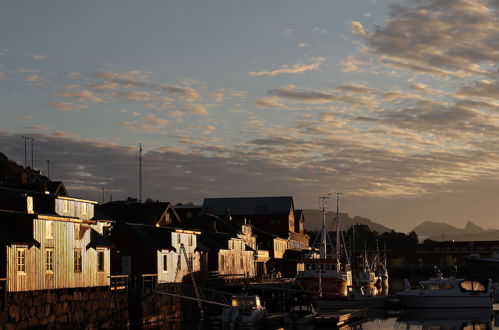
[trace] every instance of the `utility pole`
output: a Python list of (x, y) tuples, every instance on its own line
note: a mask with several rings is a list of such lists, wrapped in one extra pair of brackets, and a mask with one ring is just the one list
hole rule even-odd
[(34, 163), (33, 152), (33, 148), (34, 138), (30, 138), (31, 140), (31, 167), (34, 171)]
[(102, 187), (102, 204), (106, 203), (105, 202), (104, 197), (105, 199), (105, 189), (106, 188)]
[(142, 145), (143, 144), (139, 143), (139, 201), (141, 204), (142, 200)]
[(47, 176), (49, 180), (50, 178), (50, 161), (48, 160), (46, 160), (47, 164)]

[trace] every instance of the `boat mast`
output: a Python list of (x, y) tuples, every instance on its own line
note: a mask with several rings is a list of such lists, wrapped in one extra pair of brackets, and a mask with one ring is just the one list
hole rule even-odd
[(336, 257), (339, 261), (341, 253), (340, 235), (340, 231), (341, 227), (340, 228), (339, 209), (339, 201), (340, 195), (344, 194), (340, 192), (336, 192), (338, 193), (335, 193), (337, 202), (336, 217)]
[(321, 230), (321, 234), (320, 253), (320, 258), (324, 260), (327, 256), (327, 240), (326, 219), (326, 205), (327, 201), (330, 197), (329, 193), (328, 196), (322, 196), (318, 198), (322, 201), (322, 208), (323, 222)]

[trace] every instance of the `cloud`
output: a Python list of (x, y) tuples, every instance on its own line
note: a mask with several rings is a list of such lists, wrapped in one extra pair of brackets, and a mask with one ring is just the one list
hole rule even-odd
[(90, 84), (89, 87), (95, 90), (101, 91), (102, 90), (117, 90), (120, 85), (116, 82), (109, 81), (105, 81), (105, 82)]
[(208, 114), (208, 112), (205, 105), (199, 104), (188, 104), (183, 107), (183, 108), (185, 111), (190, 112), (195, 114), (206, 115)]
[(50, 101), (45, 103), (59, 110), (65, 111), (80, 110), (85, 109), (89, 106), (86, 105), (69, 103), (70, 102), (62, 102), (64, 101), (54, 102)]
[(298, 109), (287, 105), (283, 103), (279, 97), (261, 97), (256, 101), (256, 105), (260, 107), (267, 108), (275, 108), (285, 110), (298, 110)]
[(363, 36), (367, 34), (366, 30), (365, 29), (361, 23), (357, 21), (352, 21), (351, 23), (352, 29), (352, 33), (354, 34)]
[(302, 42), (303, 43), (298, 43), (297, 46), (301, 48), (307, 47), (310, 45), (308, 43), (304, 43)]
[(494, 99), (499, 101), (499, 81), (480, 80), (482, 81), (477, 81), (472, 84), (474, 85), (465, 85), (459, 88), (457, 93), (459, 96), (472, 97), (480, 97), (485, 98)]
[(40, 54), (37, 54), (27, 53), (26, 52), (25, 57), (28, 57), (36, 61), (44, 60), (48, 58), (48, 56)]
[(161, 89), (173, 94), (176, 94), (187, 98), (191, 100), (196, 100), (200, 98), (200, 96), (199, 92), (193, 89), (193, 88), (181, 86), (173, 85), (169, 85), (171, 86), (162, 86)]
[(268, 91), (267, 94), (283, 99), (286, 99), (304, 103), (317, 104), (321, 104), (335, 102), (355, 102), (360, 101), (360, 98), (357, 100), (343, 93), (337, 94), (330, 91), (301, 90), (300, 90), (293, 86), (289, 86), (287, 87), (283, 87)]
[(150, 81), (151, 73), (137, 70), (130, 70), (125, 72), (121, 72), (103, 71), (94, 73), (93, 77), (101, 79), (109, 82), (113, 82), (119, 84), (123, 87), (127, 88), (136, 87), (146, 87), (146, 83)]
[(140, 101), (149, 101), (154, 99), (154, 93), (147, 91), (141, 91), (137, 90), (135, 91), (117, 92), (113, 92), (112, 95), (121, 98), (123, 98), (129, 101), (139, 102)]
[(83, 77), (83, 75), (81, 73), (77, 72), (71, 72), (68, 74), (68, 78), (71, 79), (79, 79)]
[(386, 21), (384, 26), (376, 26), (374, 33), (368, 33), (358, 25), (353, 26), (353, 32), (364, 36), (368, 44), (370, 52), (380, 55), (383, 63), (401, 69), (409, 70), (419, 73), (445, 77), (455, 76), (462, 77), (477, 75), (486, 76), (497, 76), (496, 65), (499, 58), (499, 20), (496, 10), (491, 8), (489, 2), (482, 0), (457, 0), (453, 1), (435, 0), (426, 1), (410, 1), (398, 2), (391, 5), (390, 17)]
[(266, 76), (264, 75), (272, 76), (276, 76), (282, 74), (298, 74), (310, 71), (318, 70), (325, 60), (325, 58), (321, 57), (316, 57), (309, 60), (311, 63), (305, 64), (307, 63), (300, 63), (292, 65), (293, 66), (283, 65), (281, 68), (269, 71), (249, 72), (249, 76)]
[(37, 74), (33, 74), (31, 75), (30, 75), (26, 77), (26, 81), (33, 83), (38, 83), (43, 81), (43, 78)]
[(159, 118), (152, 114), (141, 115), (138, 113), (139, 119), (137, 120), (126, 122), (122, 122), (118, 123), (118, 125), (130, 130), (141, 133), (164, 133), (163, 128), (170, 123), (168, 120), (163, 118)]
[(93, 92), (89, 90), (82, 90), (78, 91), (70, 91), (57, 94), (56, 96), (59, 97), (73, 98), (81, 102), (90, 101), (88, 102), (99, 103), (104, 101), (104, 100)]

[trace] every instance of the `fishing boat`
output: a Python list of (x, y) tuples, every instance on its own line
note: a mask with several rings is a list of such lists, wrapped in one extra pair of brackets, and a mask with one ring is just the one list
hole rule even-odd
[[(299, 272), (296, 279), (306, 291), (316, 292), (319, 299), (331, 299), (346, 298), (348, 291), (348, 287), (352, 285), (352, 276), (348, 254), (342, 254), (342, 235), (339, 216), (339, 195), (342, 193), (337, 193), (336, 228), (336, 248), (333, 248), (332, 243), (326, 228), (326, 207), (325, 209), (326, 200), (330, 197), (321, 197), (323, 203), (322, 207), (323, 219), (320, 235), (316, 239), (313, 246), (319, 248), (319, 254), (313, 251), (308, 257), (304, 259), (304, 270)], [(320, 242), (316, 241), (320, 238)]]
[(423, 281), (419, 282), (419, 288), (415, 289), (411, 289), (409, 281), (405, 279), (406, 290), (396, 294), (401, 304), (407, 307), (414, 308), (492, 308), (493, 301), (491, 297), (492, 289), (492, 280), (467, 280), (453, 276), (445, 278), (437, 267), (436, 269), (436, 277)]
[(313, 305), (309, 304), (310, 305), (296, 305), (292, 306), (290, 310), (284, 315), (283, 320), (284, 324), (289, 325), (299, 325), (308, 324), (312, 322), (317, 314), (317, 313)]
[(221, 322), (223, 326), (228, 326), (232, 327), (237, 326), (252, 326), (260, 322), (267, 314), (267, 310), (261, 303), (259, 296), (253, 295), (240, 295), (231, 297), (231, 306), (224, 307), (221, 318)]

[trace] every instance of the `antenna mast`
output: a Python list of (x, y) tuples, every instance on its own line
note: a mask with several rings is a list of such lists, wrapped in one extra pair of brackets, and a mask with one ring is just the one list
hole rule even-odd
[(340, 192), (335, 192), (337, 204), (336, 217), (336, 256), (338, 260), (340, 259), (341, 251), (340, 233), (341, 227), (340, 228), (339, 209), (339, 203), (340, 195), (344, 194)]
[(143, 144), (139, 143), (139, 201), (141, 204), (142, 200), (142, 145)]
[(329, 193), (328, 196), (323, 196), (319, 197), (322, 203), (322, 207), (321, 207), (323, 218), (323, 222), (321, 230), (321, 234), (320, 253), (320, 258), (324, 260), (327, 256), (327, 240), (326, 219), (326, 207), (327, 201), (330, 197)]

